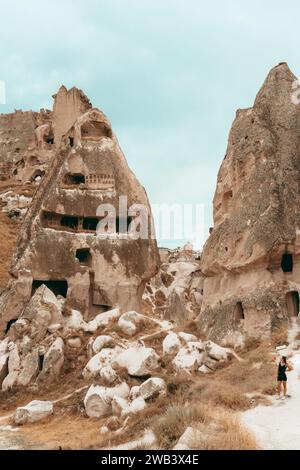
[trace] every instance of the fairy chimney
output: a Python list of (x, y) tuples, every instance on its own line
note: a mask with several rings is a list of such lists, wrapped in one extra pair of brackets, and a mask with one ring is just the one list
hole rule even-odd
[(282, 63), (271, 70), (257, 96), (253, 108), (238, 110), (230, 133), (227, 151), (219, 171), (213, 204), (214, 214), (214, 228), (204, 248), (201, 260), (201, 269), (205, 276), (203, 301), (199, 321), (201, 326), (215, 339), (236, 337), (240, 335), (263, 336), (293, 318), (297, 318), (299, 313), (300, 271), (300, 109), (297, 99), (297, 81), (286, 63)]
[[(8, 322), (19, 317), (35, 290), (43, 283), (56, 294), (66, 298), (66, 307), (79, 310), (87, 320), (115, 306), (124, 311), (139, 309), (145, 284), (157, 271), (159, 264), (159, 256), (153, 229), (152, 215), (146, 192), (129, 168), (108, 120), (100, 110), (92, 107), (83, 93), (75, 89), (68, 92), (63, 86), (55, 97), (52, 127), (55, 149), (55, 156), (33, 199), (31, 206), (25, 217), (17, 247), (13, 257), (11, 268), (12, 281), (0, 300), (0, 333), (4, 331)], [(142, 208), (147, 210), (147, 235), (142, 237), (137, 236), (139, 215)], [(115, 220), (99, 234), (98, 228), (107, 216), (106, 209), (115, 208)]]

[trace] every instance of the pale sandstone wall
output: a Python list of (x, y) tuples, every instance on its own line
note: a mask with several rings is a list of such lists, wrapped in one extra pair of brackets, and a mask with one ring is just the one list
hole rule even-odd
[[(300, 219), (299, 203), (300, 185), (300, 152), (299, 143), (300, 121), (300, 107), (292, 103), (293, 83), (295, 78), (286, 64), (280, 64), (270, 72), (255, 101), (253, 108), (238, 111), (230, 133), (227, 151), (219, 172), (214, 200), (214, 225), (212, 233), (204, 248), (200, 267), (205, 276), (203, 304), (199, 318), (200, 323), (212, 337), (225, 337), (233, 331), (250, 334), (263, 335), (297, 313), (286, 296), (293, 295), (296, 303), (300, 290), (300, 241), (299, 237)], [(283, 254), (288, 254), (293, 260), (293, 269), (289, 272), (284, 272), (281, 265)], [(237, 314), (237, 309), (241, 309), (241, 305), (244, 312)]]
[[(149, 236), (152, 219), (150, 205), (145, 191), (129, 168), (108, 120), (100, 110), (92, 109), (79, 117), (63, 138), (60, 146), (55, 142), (56, 154), (49, 171), (41, 183), (25, 217), (17, 248), (12, 261), (11, 274), (18, 280), (11, 283), (12, 295), (3, 296), (2, 300), (0, 329), (3, 329), (10, 319), (18, 318), (31, 295), (31, 283), (34, 288), (38, 282), (55, 283), (56, 294), (66, 295), (66, 308), (75, 308), (81, 311), (85, 318), (92, 318), (103, 310), (118, 306), (123, 311), (140, 308), (145, 284), (157, 272), (160, 260), (155, 239), (134, 239), (128, 234), (116, 239), (114, 235), (102, 238), (97, 236), (95, 228), (88, 225), (96, 216), (98, 206), (102, 203), (109, 203), (116, 208), (118, 217), (119, 196), (127, 196), (128, 208), (134, 204), (141, 204), (149, 210)], [(80, 249), (88, 250), (88, 261), (79, 261), (77, 254)], [(21, 272), (28, 273), (23, 282), (20, 276)], [(20, 295), (15, 295), (17, 283)], [(67, 294), (62, 292), (67, 285)], [(28, 276), (32, 280), (28, 284)], [(74, 220), (76, 227), (72, 225)]]

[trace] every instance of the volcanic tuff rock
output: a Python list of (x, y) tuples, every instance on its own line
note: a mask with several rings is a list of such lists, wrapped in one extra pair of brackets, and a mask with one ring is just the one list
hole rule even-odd
[[(11, 267), (12, 279), (8, 289), (0, 299), (0, 328), (2, 335), (9, 322), (18, 318), (34, 292), (44, 283), (55, 295), (66, 298), (65, 309), (78, 309), (85, 318), (92, 320), (97, 314), (118, 306), (125, 312), (139, 308), (145, 284), (158, 271), (159, 257), (155, 239), (150, 237), (152, 226), (151, 210), (145, 191), (129, 168), (108, 120), (100, 110), (93, 108), (84, 94), (75, 88), (68, 92), (63, 86), (55, 97), (54, 110), (48, 123), (40, 126), (35, 130), (35, 146), (48, 152), (50, 147), (54, 154), (49, 171), (43, 179), (26, 214)], [(116, 211), (115, 232), (96, 236), (96, 227), (105, 215), (96, 213), (100, 204), (113, 206)], [(126, 231), (134, 224), (139, 214), (138, 209), (140, 204), (148, 210), (148, 239), (136, 238)], [(127, 197), (127, 206), (122, 213), (119, 204), (119, 197)], [(131, 207), (131, 213), (126, 212)]]
[(285, 63), (281, 63), (270, 72), (257, 96), (253, 107), (238, 111), (230, 133), (227, 151), (219, 172), (214, 200), (214, 227), (201, 256), (201, 270), (205, 277), (203, 301), (199, 318), (200, 326), (214, 339), (226, 338), (239, 342), (245, 332), (253, 336), (263, 336), (292, 317), (297, 317), (299, 313), (300, 269), (300, 214), (299, 205), (300, 183), (300, 106), (292, 103), (293, 87), (296, 78)]

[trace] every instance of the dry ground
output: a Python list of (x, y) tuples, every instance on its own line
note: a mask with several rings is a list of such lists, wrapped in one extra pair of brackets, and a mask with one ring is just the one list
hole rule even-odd
[[(93, 420), (85, 416), (83, 405), (84, 391), (74, 395), (70, 398), (55, 404), (55, 414), (45, 422), (22, 426), (19, 431), (29, 447), (53, 449), (62, 448), (78, 449), (83, 448), (108, 448), (137, 438), (142, 435), (145, 429), (154, 429), (160, 449), (172, 448), (186, 428), (191, 425), (200, 431), (191, 446), (200, 449), (256, 449), (258, 446), (253, 436), (240, 425), (239, 413), (262, 403), (269, 404), (266, 395), (272, 394), (275, 390), (276, 367), (272, 358), (273, 344), (269, 343), (258, 344), (254, 341), (239, 353), (243, 361), (232, 359), (228, 364), (224, 364), (213, 373), (205, 376), (194, 376), (184, 373), (175, 376), (169, 361), (163, 362), (160, 376), (166, 380), (168, 387), (167, 397), (152, 399), (146, 409), (130, 417), (123, 432), (119, 434), (113, 431), (122, 425), (121, 421), (108, 433), (102, 436), (99, 431), (100, 427), (107, 424), (107, 418)], [(13, 411), (17, 404), (22, 405), (33, 399), (57, 399), (85, 385), (77, 370), (65, 375), (62, 380), (38, 391), (25, 392), (21, 390), (7, 394), (0, 402), (0, 416)], [(140, 383), (135, 379), (130, 379), (130, 386)]]

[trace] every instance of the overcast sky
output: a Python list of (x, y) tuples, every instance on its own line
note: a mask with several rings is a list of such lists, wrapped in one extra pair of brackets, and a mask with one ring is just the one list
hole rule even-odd
[[(145, 187), (152, 203), (205, 204), (205, 236), (212, 221), (212, 202), (218, 169), (225, 153), (228, 134), (236, 109), (251, 106), (257, 92), (270, 68), (282, 61), (287, 61), (294, 74), (300, 76), (300, 3), (295, 0), (253, 0), (249, 2), (241, 0), (126, 0), (0, 0), (0, 79), (6, 82), (6, 105), (0, 105), (0, 112), (10, 112), (16, 109), (35, 109), (52, 106), (51, 96), (63, 83), (68, 87), (76, 86), (84, 90), (95, 106), (103, 110), (112, 123), (130, 166)], [(164, 245), (178, 245), (177, 241), (159, 240)]]

